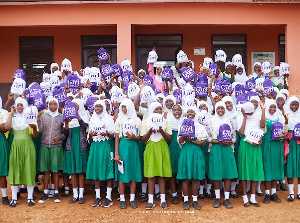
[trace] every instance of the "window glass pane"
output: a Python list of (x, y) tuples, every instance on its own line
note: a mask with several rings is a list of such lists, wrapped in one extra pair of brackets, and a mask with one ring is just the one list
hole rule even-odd
[(20, 68), (24, 70), (26, 74), (26, 81), (28, 85), (34, 81), (38, 82), (42, 82), (42, 74), (45, 72), (50, 74), (50, 66), (53, 61), (53, 37), (47, 36), (49, 37), (20, 37), (19, 41), (20, 47), (19, 57), (20, 61)]
[(278, 64), (280, 64), (280, 62), (285, 62), (285, 35), (279, 35), (279, 39), (278, 43), (279, 41), (278, 48)]
[(242, 44), (242, 45), (246, 44), (246, 36), (244, 35), (213, 35), (212, 37), (212, 41), (213, 45), (219, 45), (217, 44), (225, 45), (223, 44), (230, 45), (237, 45)]

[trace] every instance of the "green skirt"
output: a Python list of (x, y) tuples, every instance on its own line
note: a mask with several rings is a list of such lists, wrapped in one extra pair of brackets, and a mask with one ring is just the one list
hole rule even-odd
[(92, 142), (91, 144), (87, 167), (86, 175), (86, 179), (97, 180), (103, 181), (114, 178), (114, 160), (112, 159), (111, 152), (112, 152), (111, 145), (108, 140), (104, 140), (106, 141), (96, 142)]
[(142, 174), (140, 166), (140, 161), (139, 146), (138, 142), (139, 141), (122, 138), (120, 139), (119, 150), (119, 154), (123, 163), (124, 172), (123, 174), (118, 170), (118, 166), (119, 165), (115, 164), (115, 181), (120, 181), (124, 183), (128, 183), (132, 181), (139, 182), (143, 181), (142, 180)]
[(183, 146), (179, 159), (177, 178), (180, 179), (188, 179), (201, 180), (205, 178), (205, 159), (201, 149), (200, 146), (193, 144), (189, 142), (186, 142)]
[(205, 174), (208, 175), (209, 169), (209, 151), (208, 153), (209, 146), (209, 142), (205, 142), (207, 143), (203, 146), (200, 146), (205, 159)]
[(238, 155), (239, 149), (241, 138), (238, 131), (236, 131), (236, 142), (234, 144), (234, 154), (236, 162), (237, 167), (238, 169)]
[(150, 140), (146, 143), (146, 146), (144, 154), (144, 176), (148, 178), (152, 178), (157, 176), (160, 177), (172, 177), (172, 170), (171, 165), (169, 148), (167, 143), (165, 139), (161, 139), (160, 141), (156, 142), (154, 142)]
[(4, 134), (5, 133), (0, 132), (0, 176), (7, 176), (8, 174), (8, 167), (9, 153), (9, 149), (7, 140)]
[(263, 168), (262, 151), (260, 146), (255, 146), (245, 141), (244, 142), (245, 137), (244, 135), (241, 139), (240, 144), (238, 158), (238, 176), (239, 180), (263, 181), (264, 181), (264, 172)]
[(139, 142), (139, 150), (140, 162), (142, 175), (144, 172), (144, 155), (145, 147), (146, 147), (145, 143), (141, 142), (143, 141), (141, 139)]
[(209, 166), (210, 166), (208, 174), (209, 179), (214, 180), (220, 181), (223, 179), (233, 179), (238, 177), (236, 163), (233, 151), (231, 146), (225, 146), (218, 144), (212, 144), (212, 145), (209, 157)]
[(177, 174), (178, 170), (178, 162), (181, 151), (181, 149), (178, 143), (177, 139), (178, 131), (172, 131), (172, 140), (169, 145), (170, 157), (171, 160), (172, 174)]
[(12, 142), (9, 158), (9, 170), (8, 174), (9, 184), (14, 185), (24, 185), (33, 186), (35, 185), (36, 167), (36, 158), (35, 147), (30, 135), (29, 134), (29, 128), (22, 130), (14, 130), (14, 138)]
[(264, 137), (263, 138), (261, 148), (262, 148), (263, 162), (265, 181), (279, 180), (283, 180), (284, 178), (284, 156), (283, 141), (270, 141), (271, 134), (266, 133)]
[(296, 178), (300, 177), (300, 145), (298, 145), (296, 140), (292, 139), (291, 139), (289, 143), (289, 154), (287, 155), (286, 170), (286, 177), (289, 178)]
[(67, 174), (71, 174), (84, 173), (86, 172), (88, 156), (88, 154), (87, 150), (81, 151), (80, 144), (80, 127), (76, 127), (71, 129), (72, 133), (71, 144), (71, 151), (65, 151), (64, 153), (63, 172)]
[(55, 173), (61, 170), (63, 170), (63, 157), (64, 159), (63, 149), (61, 146), (48, 148), (50, 147), (45, 147), (41, 146), (39, 156), (39, 163), (38, 167), (40, 172), (46, 172), (50, 171)]

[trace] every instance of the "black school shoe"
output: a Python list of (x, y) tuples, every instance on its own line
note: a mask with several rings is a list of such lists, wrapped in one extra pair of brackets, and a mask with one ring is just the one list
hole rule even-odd
[(134, 209), (138, 208), (138, 206), (135, 201), (130, 201), (130, 207)]
[(70, 204), (74, 204), (77, 200), (78, 202), (78, 198), (73, 197), (68, 201)]
[(95, 198), (94, 203), (93, 202), (92, 207), (99, 207), (101, 204), (101, 199), (99, 198)]
[(221, 205), (221, 199), (215, 199), (215, 203), (213, 205), (214, 208), (219, 208)]
[(126, 202), (124, 201), (120, 201), (120, 209), (126, 209)]
[(146, 210), (152, 210), (154, 208), (155, 204), (153, 203), (147, 203), (146, 206)]
[(281, 183), (280, 185), (280, 189), (284, 191), (288, 191), (288, 188), (285, 183)]
[(234, 208), (233, 207), (233, 206), (229, 200), (230, 199), (226, 199), (223, 201), (223, 205), (228, 209)]
[(178, 196), (174, 196), (173, 198), (172, 196), (172, 204), (178, 204), (179, 203), (179, 199)]
[(288, 198), (287, 196), (287, 201), (289, 202), (293, 202), (294, 201), (294, 197), (292, 195), (294, 194), (289, 194)]
[(276, 190), (279, 191), (281, 190), (281, 186), (280, 183), (277, 183), (277, 185)]
[(43, 193), (41, 198), (38, 202), (38, 203), (42, 203), (40, 204), (47, 202), (45, 201), (49, 200), (49, 198), (47, 194)]
[(233, 191), (230, 192), (230, 197), (235, 199), (239, 197), (239, 195), (234, 191), (236, 193), (232, 193)]
[(183, 202), (183, 210), (189, 210), (190, 208), (189, 202), (188, 201), (184, 201), (186, 202)]
[(143, 202), (148, 200), (148, 197), (147, 193), (141, 193), (140, 200), (140, 202)]
[(106, 198), (104, 202), (101, 206), (107, 208), (111, 206), (112, 204), (113, 206), (113, 202), (107, 198)]
[(271, 194), (266, 194), (264, 199), (263, 202), (263, 203), (268, 204), (270, 203), (271, 196), (269, 195)]
[(205, 196), (203, 194), (199, 194), (198, 196), (198, 200), (202, 201), (205, 200)]
[(82, 196), (80, 199), (79, 197), (78, 203), (80, 204), (84, 204), (85, 202), (84, 198)]
[(169, 209), (169, 207), (167, 203), (166, 202), (162, 202), (160, 205), (162, 209)]
[(192, 207), (197, 210), (201, 210), (201, 206), (200, 205), (197, 201), (193, 201), (192, 203)]
[(9, 203), (9, 207), (16, 207), (17, 203), (17, 200), (11, 200), (10, 205)]
[(255, 207), (260, 207), (260, 204), (256, 202), (254, 203), (250, 201), (249, 200), (249, 204), (254, 206)]
[(2, 197), (2, 205), (9, 205), (9, 202), (8, 197)]
[(271, 194), (270, 200), (274, 201), (276, 203), (281, 203), (281, 200), (278, 198), (277, 194), (273, 194), (272, 196)]
[(31, 207), (35, 205), (35, 203), (33, 199), (28, 199), (28, 206)]

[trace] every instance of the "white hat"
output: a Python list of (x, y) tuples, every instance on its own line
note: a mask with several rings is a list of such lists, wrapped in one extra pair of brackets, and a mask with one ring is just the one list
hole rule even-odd
[(225, 52), (222, 50), (220, 49), (216, 51), (215, 56), (215, 62), (221, 61), (222, 62), (226, 62), (227, 56)]
[(243, 108), (245, 112), (246, 113), (253, 113), (254, 111), (254, 106), (251, 102), (247, 102), (243, 104)]
[(243, 63), (242, 62), (242, 56), (239, 54), (235, 54), (232, 58), (232, 63), (235, 65)]
[(158, 58), (158, 56), (156, 52), (157, 51), (152, 50), (151, 52), (150, 50), (148, 57), (147, 64), (152, 63), (156, 63)]
[(188, 58), (186, 54), (181, 50), (180, 50), (177, 55), (177, 62), (179, 63), (188, 62)]

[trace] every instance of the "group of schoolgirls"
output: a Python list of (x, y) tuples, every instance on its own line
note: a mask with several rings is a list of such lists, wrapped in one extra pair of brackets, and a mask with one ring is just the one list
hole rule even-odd
[[(0, 113), (1, 131), (0, 185), (3, 197), (1, 202), (15, 208), (17, 204), (19, 185), (27, 185), (29, 207), (34, 205), (33, 192), (37, 170), (44, 174), (44, 191), (38, 203), (45, 203), (53, 190), (54, 202), (60, 203), (59, 188), (59, 172), (63, 173), (64, 192), (61, 196), (69, 196), (69, 180), (70, 176), (73, 193), (69, 203), (84, 204), (84, 187), (85, 179), (91, 180), (95, 186), (95, 197), (92, 207), (109, 207), (113, 204), (112, 195), (114, 181), (118, 183), (120, 209), (126, 209), (125, 188), (128, 184), (130, 188), (130, 207), (138, 208), (135, 198), (137, 183), (141, 183), (140, 201), (147, 201), (146, 209), (153, 209), (155, 205), (154, 199), (160, 200), (160, 206), (164, 209), (169, 208), (166, 197), (167, 192), (171, 194), (173, 204), (179, 204), (177, 192), (178, 182), (182, 183), (183, 210), (188, 210), (191, 204), (197, 211), (202, 208), (197, 200), (215, 199), (213, 207), (217, 208), (221, 206), (221, 189), (224, 194), (223, 205), (227, 208), (233, 208), (229, 198), (237, 198), (236, 187), (241, 184), (244, 206), (260, 206), (255, 197), (256, 193), (261, 195), (260, 182), (265, 183), (265, 194), (264, 203), (280, 202), (275, 190), (285, 189), (285, 180), (287, 176), (289, 192), (288, 201), (294, 201), (293, 178), (300, 178), (300, 169), (298, 145), (300, 138), (299, 100), (296, 96), (289, 97), (288, 86), (289, 67), (285, 62), (272, 70), (268, 62), (254, 63), (254, 72), (247, 76), (240, 54), (233, 56), (232, 62), (226, 62), (226, 53), (219, 49), (215, 56), (215, 64), (211, 58), (205, 58), (200, 68), (200, 75), (196, 74), (194, 64), (183, 51), (178, 52), (176, 65), (172, 67), (153, 67), (158, 58), (154, 48), (148, 55), (148, 74), (142, 69), (134, 75), (129, 59), (124, 60), (120, 65), (112, 65), (107, 52), (102, 48), (98, 50), (99, 67), (86, 68), (78, 73), (72, 70), (71, 61), (64, 59), (59, 72), (59, 65), (54, 62), (51, 66), (51, 74), (43, 74), (43, 82), (30, 84), (26, 89), (25, 74), (23, 70), (16, 70), (9, 98)], [(106, 197), (101, 204), (100, 187), (106, 181)], [(6, 175), (12, 190), (12, 200), (8, 202)], [(16, 99), (8, 114), (6, 110), (12, 98)], [(297, 198), (300, 199), (300, 183), (299, 181)], [(12, 136), (6, 139), (5, 134), (8, 130)], [(170, 184), (170, 191), (166, 191), (166, 182)], [(190, 188), (192, 192), (192, 200), (188, 200)], [(221, 72), (221, 65), (225, 63), (225, 71)], [(34, 139), (40, 139), (40, 145), (34, 143)], [(249, 201), (247, 194), (250, 190), (251, 196)]]

